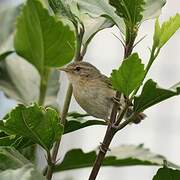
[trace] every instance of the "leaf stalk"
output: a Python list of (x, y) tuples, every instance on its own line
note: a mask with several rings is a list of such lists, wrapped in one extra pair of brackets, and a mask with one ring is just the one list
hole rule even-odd
[(50, 72), (50, 68), (45, 68), (43, 73), (41, 74), (40, 87), (40, 91), (38, 104), (40, 105), (44, 105), (46, 93), (48, 81), (49, 76)]

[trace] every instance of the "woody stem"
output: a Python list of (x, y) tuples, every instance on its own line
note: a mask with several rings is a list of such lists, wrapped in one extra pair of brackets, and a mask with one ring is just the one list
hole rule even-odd
[[(113, 138), (117, 131), (117, 130), (113, 125), (116, 121), (118, 108), (118, 104), (116, 103), (114, 103), (113, 106), (110, 119), (110, 122), (107, 128), (103, 141), (103, 143), (101, 144), (99, 152), (94, 163), (93, 168), (90, 175), (88, 180), (95, 180), (97, 176), (103, 161), (108, 150), (111, 142)], [(134, 34), (130, 34), (130, 36), (126, 37), (126, 43), (124, 51), (124, 59), (125, 59), (132, 53), (133, 47), (134, 42), (137, 34), (136, 35), (136, 31)], [(119, 119), (118, 117), (119, 124), (123, 118), (125, 113), (126, 113), (126, 109), (124, 109), (121, 114), (120, 117)], [(120, 100), (121, 94), (122, 93), (116, 92), (116, 98)], [(125, 127), (129, 122), (127, 122), (121, 129)], [(128, 31), (127, 33), (129, 33)], [(118, 130), (120, 130), (119, 128)]]

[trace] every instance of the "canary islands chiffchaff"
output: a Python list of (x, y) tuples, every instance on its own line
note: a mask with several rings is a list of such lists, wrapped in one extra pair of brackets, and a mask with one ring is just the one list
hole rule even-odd
[[(115, 96), (116, 92), (113, 89), (110, 80), (97, 69), (96, 67), (89, 63), (85, 62), (75, 62), (68, 65), (68, 66), (64, 68), (60, 68), (60, 70), (65, 71), (67, 74), (69, 80), (73, 87), (73, 94), (76, 100), (81, 107), (89, 114), (93, 116), (104, 120), (109, 121), (113, 105), (113, 100)], [(136, 122), (140, 122), (145, 117), (143, 113), (140, 113), (140, 114), (135, 121)], [(130, 108), (128, 112), (125, 116), (126, 117), (131, 115), (133, 111)], [(123, 107), (124, 102), (124, 98), (121, 98), (120, 103)]]

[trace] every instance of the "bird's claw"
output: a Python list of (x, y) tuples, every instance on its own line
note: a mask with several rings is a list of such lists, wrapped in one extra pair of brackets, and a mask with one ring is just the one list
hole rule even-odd
[(113, 129), (118, 130), (119, 127), (120, 126), (113, 123), (111, 126)]
[(109, 120), (105, 120), (106, 124), (116, 130), (120, 127), (119, 126), (113, 123)]
[(111, 149), (110, 148), (106, 148), (104, 143), (101, 143), (100, 141), (100, 146), (99, 147), (100, 151), (104, 153), (105, 155), (107, 151), (111, 151)]
[(112, 97), (113, 102), (119, 105), (120, 106), (122, 106), (121, 102), (120, 104), (120, 99), (116, 98), (117, 97)]

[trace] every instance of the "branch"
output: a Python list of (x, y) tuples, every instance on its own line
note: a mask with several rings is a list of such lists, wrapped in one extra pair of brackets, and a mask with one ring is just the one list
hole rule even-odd
[(115, 127), (111, 124), (107, 131), (102, 144), (101, 145), (100, 150), (97, 157), (93, 167), (95, 167), (95, 170), (91, 172), (89, 179), (87, 180), (95, 180), (97, 175), (99, 171), (104, 158), (108, 150), (108, 148), (116, 132), (122, 129), (127, 126), (130, 122), (133, 122), (135, 117), (136, 117), (136, 114), (133, 114), (130, 118), (125, 121), (120, 125), (119, 126), (118, 128)]
[(88, 180), (95, 180), (99, 171), (104, 158), (108, 150), (110, 144), (116, 132), (117, 131), (113, 128), (111, 127), (113, 126), (108, 126), (103, 142), (100, 147), (99, 153), (98, 154), (94, 163), (93, 168), (90, 175)]
[[(116, 103), (114, 103), (113, 106), (110, 119), (110, 122), (107, 128), (105, 136), (103, 142), (100, 147), (100, 150), (97, 156), (90, 175), (88, 180), (95, 180), (97, 176), (100, 169), (102, 163), (109, 148), (111, 142), (114, 136), (117, 131), (116, 125), (116, 121), (118, 108), (118, 104)], [(124, 59), (125, 59), (132, 53), (133, 47), (134, 42), (137, 34), (133, 34), (128, 38), (126, 40), (126, 44), (124, 48)], [(125, 108), (124, 108), (119, 117), (117, 121), (117, 123), (120, 123), (123, 118), (125, 113), (129, 106), (128, 100)], [(122, 93), (116, 92), (116, 99), (119, 100), (120, 100), (121, 94)], [(125, 127), (124, 125), (122, 128)]]

